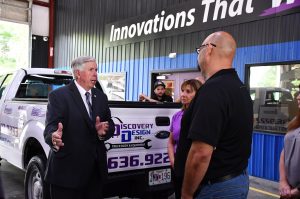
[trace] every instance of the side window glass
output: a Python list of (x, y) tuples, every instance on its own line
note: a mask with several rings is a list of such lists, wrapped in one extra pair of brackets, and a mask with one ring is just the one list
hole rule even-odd
[(1, 76), (0, 81), (0, 86), (1, 84), (0, 91), (0, 99), (1, 99), (3, 94), (5, 90), (5, 89), (10, 82), (12, 78), (12, 75), (11, 74), (7, 75)]
[(15, 97), (18, 98), (23, 98), (30, 99), (30, 98), (47, 99), (48, 95), (51, 91), (67, 84), (72, 80), (72, 76), (61, 76), (41, 75), (27, 75), (23, 80), (20, 85), (18, 89), (17, 93)]
[(43, 82), (39, 82), (33, 81), (34, 82), (27, 81), (23, 83), (21, 83), (21, 84), (16, 95), (16, 98), (47, 98), (49, 90), (49, 85), (45, 84), (41, 83)]

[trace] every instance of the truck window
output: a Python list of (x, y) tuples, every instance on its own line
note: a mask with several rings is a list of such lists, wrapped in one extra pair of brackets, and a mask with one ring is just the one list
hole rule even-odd
[(276, 105), (283, 104), (288, 104), (288, 103), (293, 101), (293, 98), (291, 93), (287, 91), (267, 91), (266, 94), (265, 104), (278, 104)]
[(4, 75), (0, 77), (0, 99), (1, 99), (5, 89), (10, 82), (12, 78), (12, 74), (7, 74), (9, 75)]
[(297, 100), (293, 97), (299, 90), (300, 76), (299, 78), (300, 63), (273, 63), (268, 64), (263, 64), (247, 65), (249, 66), (247, 70), (249, 75), (248, 83), (250, 90), (250, 95), (253, 102), (254, 124), (254, 130), (275, 133), (286, 133), (288, 124), (296, 115), (298, 110), (297, 105)]
[(68, 76), (40, 75), (27, 75), (23, 80), (18, 89), (17, 93), (15, 97), (18, 98), (40, 98), (44, 99), (48, 98), (48, 95), (51, 91), (68, 84), (73, 79), (72, 76)]

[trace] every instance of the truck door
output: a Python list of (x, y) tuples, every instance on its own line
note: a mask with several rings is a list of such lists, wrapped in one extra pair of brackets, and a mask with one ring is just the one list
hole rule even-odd
[(0, 153), (1, 157), (2, 157), (8, 160), (10, 158), (15, 160), (15, 156), (8, 157), (9, 151), (13, 150), (16, 151), (13, 147), (15, 141), (14, 136), (17, 132), (17, 128), (14, 128), (13, 121), (13, 110), (12, 106), (8, 105), (7, 104), (6, 98), (9, 91), (10, 86), (9, 85), (11, 82), (12, 78), (12, 74), (8, 74), (3, 77), (1, 77), (0, 98), (1, 96), (0, 105), (0, 119), (1, 117), (0, 124), (0, 141), (1, 149)]

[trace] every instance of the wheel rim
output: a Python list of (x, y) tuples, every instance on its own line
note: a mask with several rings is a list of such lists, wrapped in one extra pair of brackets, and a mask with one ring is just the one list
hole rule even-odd
[(43, 199), (43, 184), (40, 172), (39, 171), (35, 166), (30, 175), (30, 178), (28, 186), (28, 191), (30, 198), (35, 199)]

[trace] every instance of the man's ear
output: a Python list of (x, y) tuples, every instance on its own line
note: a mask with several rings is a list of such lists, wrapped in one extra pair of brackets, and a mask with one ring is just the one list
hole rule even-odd
[(80, 77), (80, 71), (79, 70), (75, 70), (75, 75), (77, 79)]
[(208, 47), (207, 45), (207, 49), (206, 47), (204, 54), (205, 52), (205, 56), (206, 62), (210, 62), (208, 61), (212, 58), (213, 48), (209, 45)]
[(204, 53), (209, 53), (207, 55), (211, 56), (213, 49), (214, 48), (210, 45), (209, 44), (206, 48), (206, 52)]

